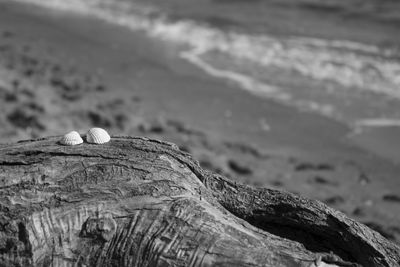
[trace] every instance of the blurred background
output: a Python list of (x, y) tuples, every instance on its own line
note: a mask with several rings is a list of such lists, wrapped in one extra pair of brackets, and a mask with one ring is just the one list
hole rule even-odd
[(0, 142), (5, 143), (51, 135), (61, 135), (74, 129), (83, 134), (93, 126), (105, 128), (113, 135), (139, 135), (173, 142), (196, 158), (203, 167), (250, 185), (285, 190), (321, 201), (366, 224), (395, 242), (400, 242), (400, 2), (395, 0), (106, 0), (0, 0)]

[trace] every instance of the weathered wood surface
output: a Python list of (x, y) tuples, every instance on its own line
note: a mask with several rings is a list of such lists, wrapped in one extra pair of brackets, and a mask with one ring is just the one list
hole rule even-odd
[(343, 266), (400, 266), (400, 255), (399, 248), (374, 231), (317, 201), (310, 200), (284, 192), (266, 189), (258, 189), (236, 183), (204, 170), (187, 154), (180, 151), (173, 145), (145, 138), (113, 137), (110, 143), (99, 145), (84, 144), (72, 147), (62, 146), (57, 143), (59, 136), (44, 139), (21, 142), (9, 145), (0, 145), (0, 266), (269, 266), (322, 266), (327, 263)]

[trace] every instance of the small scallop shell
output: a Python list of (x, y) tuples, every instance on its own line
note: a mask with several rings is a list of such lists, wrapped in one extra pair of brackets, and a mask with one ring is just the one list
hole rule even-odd
[(71, 146), (81, 144), (83, 143), (83, 140), (78, 132), (74, 131), (72, 131), (66, 134), (61, 138), (60, 143), (64, 145)]
[(91, 128), (88, 132), (86, 136), (87, 143), (102, 144), (106, 143), (110, 141), (110, 135), (104, 129), (100, 128)]

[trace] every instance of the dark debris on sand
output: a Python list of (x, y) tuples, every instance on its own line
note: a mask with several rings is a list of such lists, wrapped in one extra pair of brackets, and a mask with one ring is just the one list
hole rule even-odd
[(298, 171), (333, 171), (335, 167), (328, 163), (315, 163), (305, 162), (303, 163), (299, 163), (299, 164), (295, 166), (295, 170)]
[(391, 202), (395, 202), (400, 204), (400, 195), (391, 194), (387, 194), (382, 197), (382, 198), (384, 201)]
[(7, 115), (7, 118), (10, 123), (15, 126), (15, 127), (24, 129), (31, 128), (36, 129), (42, 131), (46, 129), (46, 128), (42, 122), (40, 122), (37, 116), (32, 114), (27, 113), (27, 111), (19, 108), (18, 108), (13, 111)]

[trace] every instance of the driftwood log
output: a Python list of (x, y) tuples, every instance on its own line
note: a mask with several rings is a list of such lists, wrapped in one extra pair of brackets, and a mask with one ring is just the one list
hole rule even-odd
[(58, 143), (59, 137), (25, 141), (8, 145), (0, 145), (0, 266), (308, 266), (400, 266), (400, 255), (399, 248), (374, 231), (317, 201), (310, 200), (285, 192), (267, 189), (258, 189), (240, 184), (202, 169), (190, 155), (179, 150), (175, 145), (145, 138), (123, 137), (114, 136), (109, 143), (101, 145), (84, 144), (76, 146), (63, 146)]

